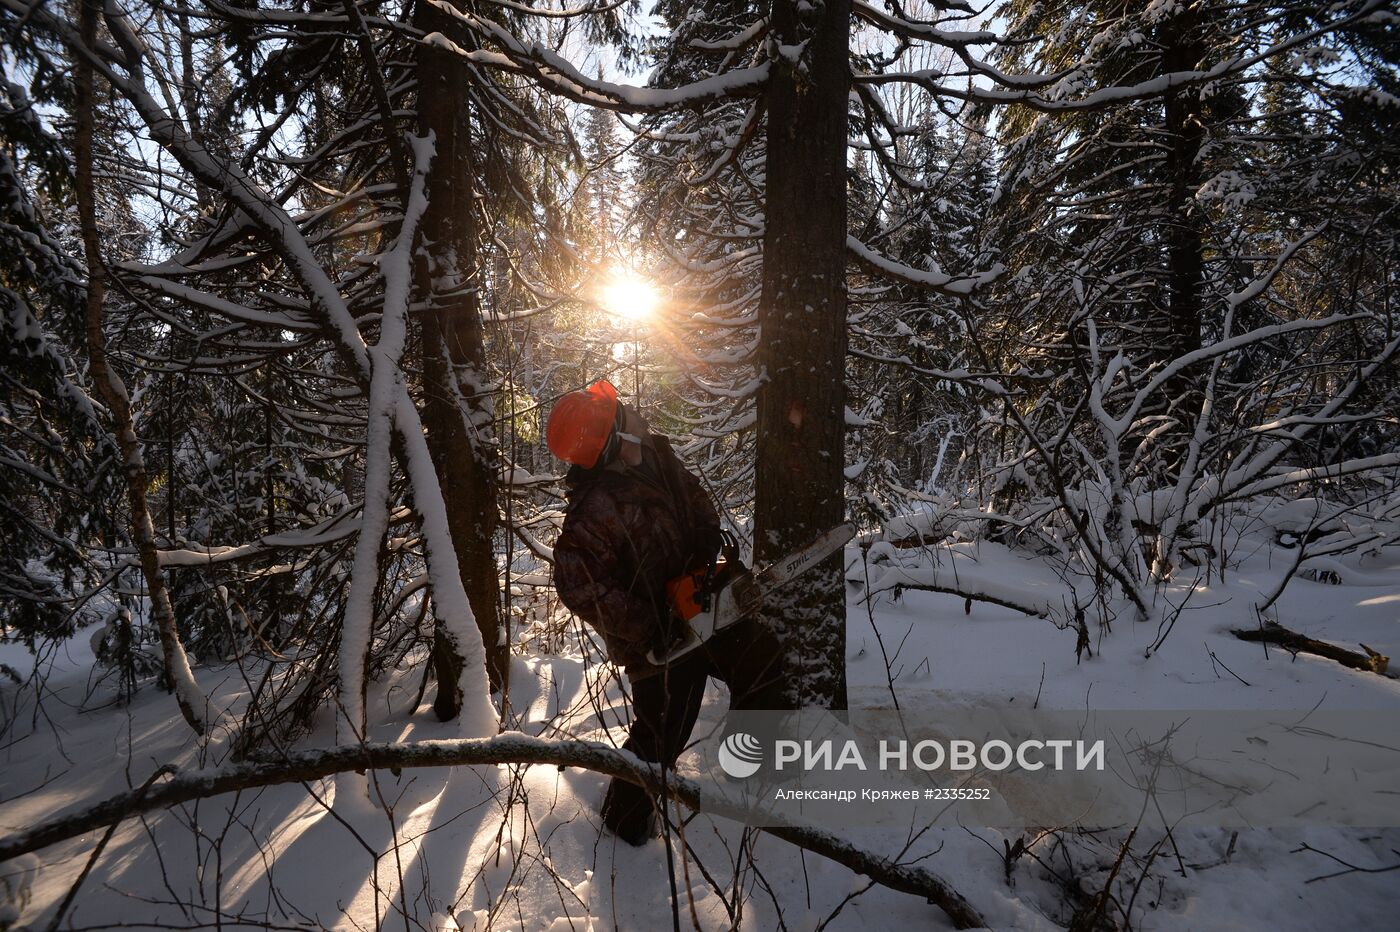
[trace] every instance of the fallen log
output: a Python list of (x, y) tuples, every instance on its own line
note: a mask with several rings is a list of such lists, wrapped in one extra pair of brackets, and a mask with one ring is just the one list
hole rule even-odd
[[(162, 768), (173, 776), (163, 782), (149, 781), (139, 789), (116, 795), (89, 807), (60, 815), (0, 839), (0, 862), (109, 826), (135, 815), (233, 791), (320, 779), (340, 772), (468, 765), (539, 764), (576, 767), (635, 782), (658, 794), (663, 792), (690, 808), (704, 811), (704, 794), (697, 783), (669, 772), (663, 784), (661, 770), (629, 753), (601, 743), (573, 740), (552, 741), (521, 734), (504, 734), (493, 738), (427, 741), (405, 744), (375, 743), (291, 752), (276, 760), (238, 763), (218, 768), (177, 773), (173, 767)], [(898, 863), (813, 827), (792, 824), (764, 827), (760, 830), (833, 860), (888, 888), (919, 896), (942, 909), (959, 930), (986, 926), (973, 906), (937, 874), (917, 865)]]
[(1240, 640), (1276, 645), (1294, 654), (1309, 653), (1327, 658), (1353, 669), (1385, 675), (1388, 671), (1389, 657), (1379, 653), (1364, 644), (1359, 644), (1366, 654), (1360, 653), (1300, 634), (1275, 623), (1270, 623), (1258, 629), (1235, 629), (1231, 632)]

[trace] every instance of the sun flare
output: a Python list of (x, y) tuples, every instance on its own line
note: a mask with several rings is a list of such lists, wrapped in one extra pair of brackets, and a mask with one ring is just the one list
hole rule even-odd
[(601, 289), (601, 305), (608, 313), (633, 321), (644, 321), (652, 315), (659, 301), (656, 291), (650, 283), (626, 273), (615, 274)]

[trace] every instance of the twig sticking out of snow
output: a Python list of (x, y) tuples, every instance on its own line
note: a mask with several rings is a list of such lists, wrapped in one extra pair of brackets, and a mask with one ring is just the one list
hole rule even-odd
[[(1355, 865), (1335, 855), (1303, 843), (1299, 848), (1295, 849), (1290, 853), (1312, 852), (1328, 858), (1344, 866), (1347, 869), (1315, 877), (1308, 879), (1305, 883), (1309, 884), (1319, 881), (1347, 875), (1353, 873), (1367, 873), (1374, 874), (1400, 870), (1400, 863), (1392, 865), (1374, 868), (1368, 868)], [(1400, 852), (1392, 848), (1392, 853), (1400, 857)]]

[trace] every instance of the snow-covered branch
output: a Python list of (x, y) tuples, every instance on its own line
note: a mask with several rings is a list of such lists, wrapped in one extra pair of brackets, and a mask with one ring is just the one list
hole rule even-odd
[(977, 288), (994, 281), (1006, 270), (999, 264), (985, 271), (968, 275), (957, 275), (945, 273), (930, 259), (931, 269), (922, 270), (897, 263), (881, 255), (853, 236), (847, 236), (847, 248), (859, 261), (881, 275), (919, 288), (954, 297), (966, 297), (974, 293)]
[[(374, 743), (291, 752), (273, 762), (244, 762), (219, 768), (181, 773), (170, 767), (171, 778), (108, 798), (96, 805), (61, 815), (0, 840), (0, 861), (5, 861), (137, 815), (240, 790), (316, 780), (345, 772), (409, 768), (527, 764), (578, 767), (640, 784), (655, 793), (664, 793), (692, 808), (704, 812), (709, 801), (698, 783), (672, 773), (663, 776), (658, 768), (610, 745), (578, 740), (546, 740), (515, 732), (488, 738), (384, 744)], [(986, 925), (975, 909), (948, 883), (928, 868), (890, 861), (823, 830), (790, 823), (763, 828), (765, 832), (829, 858), (892, 889), (926, 898), (944, 910), (959, 930)]]

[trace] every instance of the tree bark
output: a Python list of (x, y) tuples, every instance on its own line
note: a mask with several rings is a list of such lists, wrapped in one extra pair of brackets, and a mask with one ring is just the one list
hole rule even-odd
[[(688, 779), (667, 772), (663, 783), (661, 769), (607, 744), (575, 740), (552, 741), (517, 733), (488, 738), (396, 744), (375, 743), (294, 752), (274, 762), (241, 764), (180, 774), (170, 766), (161, 769), (175, 775), (163, 784), (147, 780), (145, 785), (76, 812), (63, 814), (0, 840), (0, 863), (142, 813), (239, 790), (321, 779), (340, 772), (468, 765), (531, 764), (577, 767), (634, 782), (657, 794), (663, 793), (694, 809), (705, 811), (702, 789)], [(925, 868), (895, 862), (818, 829), (795, 825), (777, 825), (761, 829), (785, 841), (829, 858), (889, 888), (924, 897), (945, 911), (958, 929), (977, 928), (986, 925), (975, 909), (941, 877)]]
[(1365, 653), (1360, 653), (1305, 636), (1276, 624), (1270, 623), (1259, 629), (1232, 629), (1234, 636), (1242, 640), (1279, 646), (1293, 654), (1309, 653), (1329, 659), (1355, 670), (1388, 675), (1390, 657), (1379, 653), (1364, 644), (1360, 644)]
[[(844, 519), (845, 358), (847, 346), (845, 274), (847, 215), (846, 190), (849, 0), (832, 0), (813, 6), (792, 0), (773, 0), (769, 30), (776, 55), (767, 93), (766, 199), (759, 356), (764, 381), (758, 393), (755, 528), (755, 558), (770, 561), (800, 547)], [(841, 555), (836, 553), (763, 613), (785, 645), (792, 698), (801, 706), (846, 708), (845, 613)], [(796, 63), (788, 56), (805, 41), (805, 52)]]
[[(165, 674), (173, 689), (181, 714), (197, 734), (204, 734), (207, 701), (195, 681), (179, 637), (175, 614), (159, 559), (155, 530), (146, 491), (150, 484), (141, 446), (135, 431), (129, 395), (119, 374), (109, 365), (103, 321), (107, 273), (101, 257), (93, 169), (93, 144), (96, 105), (93, 68), (82, 55), (76, 56), (75, 138), (74, 143), (77, 204), (88, 275), (86, 295), (86, 333), (90, 376), (112, 416), (128, 492), (132, 541), (137, 549), (152, 616), (161, 643)], [(97, 9), (94, 0), (82, 0), (79, 6), (80, 39), (87, 48), (95, 48), (97, 38)]]
[[(1195, 192), (1201, 180), (1197, 162), (1205, 137), (1200, 89), (1195, 85), (1167, 90), (1163, 106), (1167, 140), (1166, 167), (1168, 187), (1165, 213), (1168, 302), (1163, 361), (1168, 363), (1201, 348), (1204, 280), (1204, 251), (1200, 214), (1195, 205)], [(1177, 420), (1172, 453), (1168, 460), (1168, 482), (1175, 482), (1185, 459), (1184, 451), (1203, 400), (1199, 371), (1188, 367), (1173, 376), (1163, 393)], [(1196, 68), (1204, 52), (1199, 36), (1199, 19), (1194, 9), (1172, 18), (1164, 28), (1162, 68), (1166, 74)]]
[[(463, 585), (482, 636), (491, 690), (504, 690), (508, 677), (509, 647), (502, 635), (502, 604), (494, 541), (499, 522), (495, 448), (490, 432), (491, 390), (486, 374), (474, 189), (476, 166), (470, 133), (470, 79), (460, 58), (428, 46), (419, 46), (418, 61), (420, 131), (434, 134), (436, 154), (428, 181), (429, 208), (424, 220), (426, 260), (420, 263), (420, 295), (431, 297), (431, 305), (422, 316), (423, 417), (430, 449), (447, 508), (447, 515)], [(439, 632), (431, 656), (440, 689), (433, 708), (443, 721), (457, 716), (460, 699), (453, 691), (462, 662)], [(417, 7), (420, 29), (453, 34), (451, 18), (429, 3)]]

